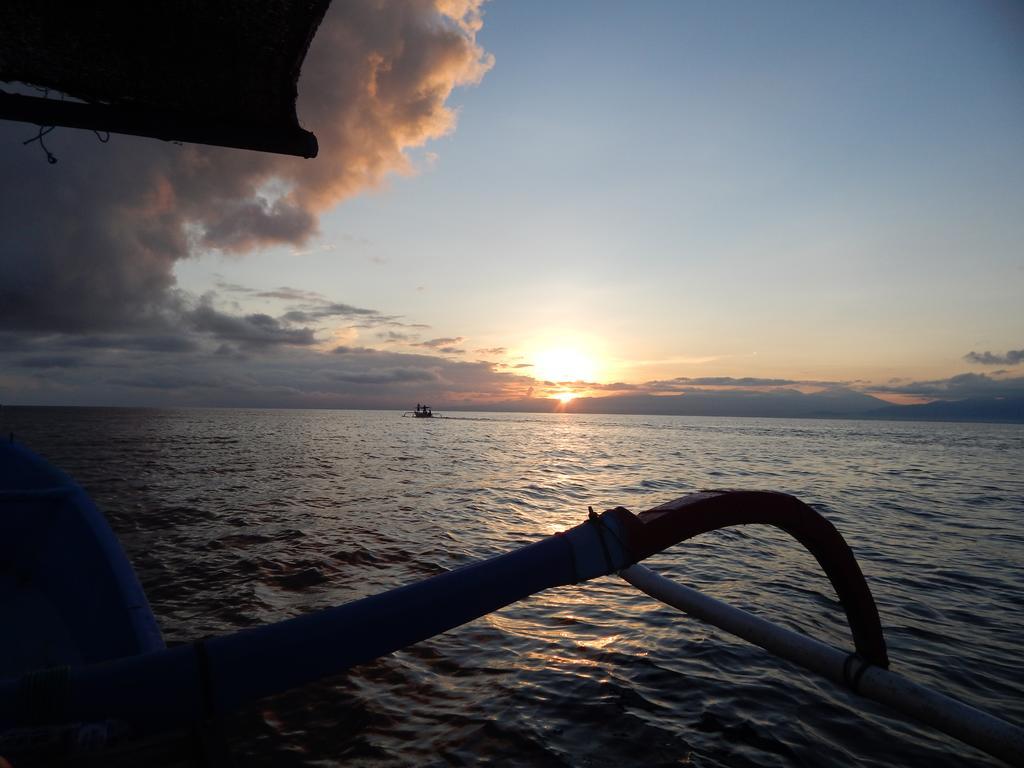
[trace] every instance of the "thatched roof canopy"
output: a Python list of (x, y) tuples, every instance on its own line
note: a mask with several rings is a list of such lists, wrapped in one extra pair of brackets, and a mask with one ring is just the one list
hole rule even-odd
[(316, 137), (299, 126), (294, 106), (302, 60), (331, 0), (194, 0), (135, 2), (40, 2), (36, 0), (6, 0), (0, 4), (0, 81), (25, 83), (71, 96), (73, 101), (0, 92), (0, 118), (45, 125), (58, 125), (312, 157), (317, 153)]

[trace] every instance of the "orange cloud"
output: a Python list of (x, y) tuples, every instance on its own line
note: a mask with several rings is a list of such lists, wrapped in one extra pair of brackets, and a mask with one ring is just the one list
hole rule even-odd
[(268, 244), (303, 244), (317, 232), (319, 215), (345, 198), (380, 183), (389, 172), (411, 173), (407, 151), (453, 130), (457, 115), (446, 103), (454, 87), (478, 82), (494, 61), (475, 41), (481, 24), (480, 0), (349, 0), (333, 3), (311, 45), (299, 83), (299, 119), (319, 136), (320, 155), (311, 160), (196, 145), (178, 145), (120, 136), (100, 147), (90, 131), (59, 130), (48, 140), (62, 160), (49, 175), (40, 173), (38, 153), (21, 147), (22, 124), (0, 125), (6, 178), (12, 182), (0, 189), (0, 270), (21, 280), (0, 287), (3, 304), (20, 329), (70, 331), (137, 326), (144, 317), (152, 320), (175, 303), (173, 270), (175, 262), (205, 248), (240, 253)]

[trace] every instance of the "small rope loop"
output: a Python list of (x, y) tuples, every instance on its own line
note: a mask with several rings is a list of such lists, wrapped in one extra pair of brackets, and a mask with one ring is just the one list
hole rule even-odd
[(58, 159), (49, 151), (44, 142), (43, 138), (55, 129), (55, 126), (47, 126), (39, 125), (37, 135), (23, 142), (23, 146), (38, 141), (47, 158), (47, 162), (52, 165), (57, 163)]

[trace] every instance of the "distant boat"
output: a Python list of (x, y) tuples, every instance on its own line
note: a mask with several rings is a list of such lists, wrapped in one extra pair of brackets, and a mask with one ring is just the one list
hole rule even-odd
[(411, 415), (417, 418), (433, 418), (434, 416), (430, 407), (431, 406), (418, 404), (413, 412), (407, 412), (403, 413), (403, 416)]

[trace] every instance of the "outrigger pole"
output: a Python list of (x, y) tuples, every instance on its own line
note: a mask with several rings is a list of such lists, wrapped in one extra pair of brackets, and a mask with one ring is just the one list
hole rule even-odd
[(999, 718), (918, 684), (895, 672), (869, 664), (855, 655), (779, 626), (666, 578), (641, 565), (633, 565), (619, 572), (623, 579), (655, 599), (762, 648), (773, 654), (849, 688), (857, 694), (877, 702), (1015, 766), (1024, 765), (1024, 730)]
[[(851, 550), (830, 522), (796, 498), (776, 492), (712, 491), (694, 494), (636, 515), (619, 506), (568, 530), (512, 552), (345, 605), (195, 643), (97, 663), (0, 680), (0, 729), (29, 725), (117, 720), (139, 735), (167, 731), (221, 715), (250, 702), (347, 670), (455, 627), (540, 591), (619, 572), (630, 582), (788, 658), (801, 663), (1012, 764), (1024, 767), (1024, 731), (887, 672), (888, 657), (875, 602)], [(746, 523), (771, 524), (791, 534), (813, 554), (834, 586), (848, 618), (856, 653), (836, 650), (721, 605), (709, 607), (708, 598), (682, 588), (665, 589), (654, 575), (634, 564), (676, 543), (714, 529)]]

